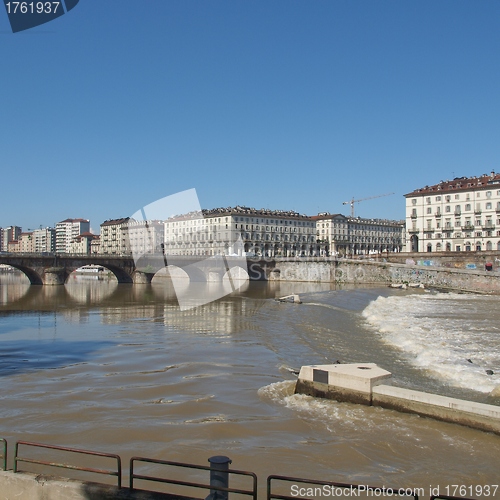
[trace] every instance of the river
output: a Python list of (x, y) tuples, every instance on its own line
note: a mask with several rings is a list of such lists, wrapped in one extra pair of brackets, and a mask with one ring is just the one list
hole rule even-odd
[[(389, 410), (311, 398), (293, 393), (296, 370), (303, 365), (336, 362), (374, 362), (393, 373), (395, 385), (499, 405), (500, 357), (498, 297), (370, 287), (334, 289), (333, 285), (297, 283), (250, 283), (246, 289), (195, 309), (180, 311), (170, 284), (160, 280), (150, 285), (119, 285), (114, 281), (72, 276), (65, 287), (31, 286), (16, 274), (3, 274), (0, 283), (0, 436), (10, 441), (28, 440), (120, 454), (125, 461), (134, 455), (206, 465), (211, 455), (228, 455), (234, 468), (256, 472), (262, 489), (268, 474), (275, 474), (371, 485), (424, 488), (426, 497), (438, 484), (443, 494), (447, 485), (481, 486), (499, 484), (500, 436)], [(298, 292), (303, 304), (279, 303), (274, 297)]]

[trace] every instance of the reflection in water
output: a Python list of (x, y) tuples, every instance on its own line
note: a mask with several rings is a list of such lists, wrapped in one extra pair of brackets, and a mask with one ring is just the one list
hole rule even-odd
[[(180, 311), (171, 283), (165, 279), (155, 279), (152, 285), (120, 285), (114, 282), (75, 279), (63, 287), (32, 287), (0, 279), (0, 345), (1, 353), (0, 436), (13, 441), (23, 439), (119, 453), (125, 460), (133, 454), (203, 464), (210, 455), (229, 455), (235, 468), (255, 471), (261, 478), (273, 473), (332, 480), (428, 488), (429, 484), (496, 484), (500, 454), (500, 437), (466, 428), (381, 409), (326, 401), (293, 394), (292, 368), (335, 361), (372, 361), (391, 371), (398, 382), (421, 390), (481, 400), (476, 391), (451, 387), (414, 366), (408, 358), (378, 335), (361, 314), (378, 297), (414, 295), (425, 301), (425, 292), (382, 289), (334, 289), (329, 285), (297, 283), (251, 283), (248, 289), (188, 311)], [(277, 302), (273, 298), (294, 293), (300, 294), (303, 305)], [(196, 292), (203, 294), (203, 284)]]

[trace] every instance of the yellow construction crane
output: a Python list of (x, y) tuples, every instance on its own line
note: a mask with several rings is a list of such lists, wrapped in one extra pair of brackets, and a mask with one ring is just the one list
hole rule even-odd
[(353, 198), (349, 201), (347, 201), (343, 202), (343, 205), (350, 205), (351, 209), (351, 217), (354, 217), (354, 205), (355, 203), (371, 199), (376, 198), (387, 196), (394, 194), (395, 193), (388, 193), (386, 194), (378, 195), (364, 198), (356, 200)]

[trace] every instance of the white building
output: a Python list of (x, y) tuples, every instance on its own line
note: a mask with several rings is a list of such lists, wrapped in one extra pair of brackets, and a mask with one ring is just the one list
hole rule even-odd
[(56, 232), (54, 228), (47, 228), (41, 229), (37, 229), (33, 231), (34, 248), (34, 252), (38, 253), (49, 252), (55, 252), (56, 246)]
[(55, 228), (56, 234), (56, 253), (71, 253), (71, 245), (74, 239), (83, 233), (90, 232), (90, 225), (89, 220), (83, 219), (67, 219), (57, 223)]
[(144, 221), (138, 221), (132, 218), (130, 218), (124, 228), (127, 240), (126, 246), (129, 252), (130, 250), (136, 256), (153, 253), (162, 253), (162, 246), (164, 242), (164, 225), (163, 221), (152, 220)]
[(428, 252), (451, 251), (456, 252), (471, 251), (500, 250), (500, 174), (493, 173), (470, 178), (462, 177), (418, 189), (406, 195), (406, 211), (407, 251), (418, 252)]
[[(165, 253), (172, 255), (222, 255), (243, 254), (253, 256), (284, 256), (315, 255), (316, 231), (314, 222), (310, 217), (291, 211), (275, 211), (237, 206), (233, 208), (220, 208), (171, 217), (165, 221)], [(239, 249), (236, 244), (241, 237), (241, 246)]]
[(348, 217), (341, 214), (330, 214), (325, 212), (313, 217), (316, 222), (316, 238), (319, 249), (319, 255), (324, 256), (329, 255), (333, 256), (337, 255), (341, 256), (374, 254), (388, 252), (400, 252), (404, 247), (404, 221), (396, 221), (381, 219), (366, 219), (358, 217)]

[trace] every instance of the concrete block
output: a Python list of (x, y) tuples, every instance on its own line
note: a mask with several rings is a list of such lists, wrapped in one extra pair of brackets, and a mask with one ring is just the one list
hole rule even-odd
[(456, 423), (482, 430), (500, 434), (500, 407), (486, 404), (468, 401), (401, 388), (385, 385), (380, 385), (372, 389), (372, 405), (409, 413), (413, 413), (449, 422)]
[(346, 401), (370, 405), (372, 388), (382, 383), (391, 384), (391, 373), (372, 363), (356, 363), (351, 364), (311, 365), (302, 367), (299, 374), (295, 392), (341, 401)]

